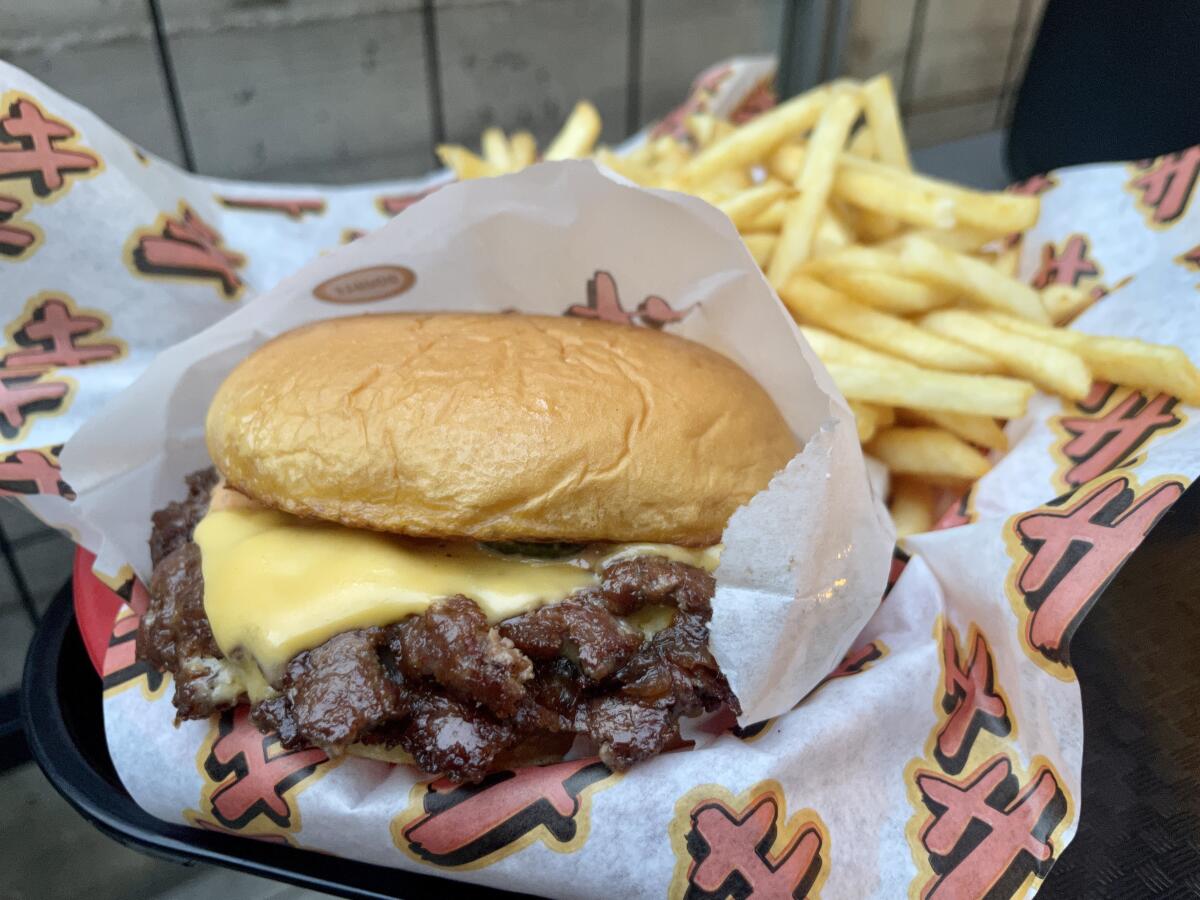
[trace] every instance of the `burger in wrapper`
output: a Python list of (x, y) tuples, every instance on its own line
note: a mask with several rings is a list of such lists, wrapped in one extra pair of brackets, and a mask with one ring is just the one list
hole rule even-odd
[(153, 515), (151, 602), (137, 636), (138, 657), (173, 675), (178, 719), (201, 718), (246, 701), (258, 726), (278, 732), (284, 745), (403, 761), (456, 781), (478, 780), (492, 770), (560, 759), (578, 743), (619, 771), (679, 743), (679, 719), (738, 704), (707, 645), (721, 535), (731, 514), (764, 488), (798, 451), (797, 442), (763, 387), (729, 359), (699, 344), (659, 331), (584, 319), (516, 315), (392, 314), (327, 320), (288, 332), (258, 349), (229, 374), (209, 408), (205, 434), (214, 468), (189, 475), (187, 496)]

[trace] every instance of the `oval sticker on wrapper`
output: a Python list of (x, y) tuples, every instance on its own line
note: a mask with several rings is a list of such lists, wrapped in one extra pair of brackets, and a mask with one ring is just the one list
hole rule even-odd
[(324, 281), (313, 289), (314, 296), (325, 301), (342, 304), (353, 304), (373, 302), (396, 296), (405, 292), (412, 287), (416, 279), (415, 273), (405, 266), (382, 265), (368, 267), (347, 272)]

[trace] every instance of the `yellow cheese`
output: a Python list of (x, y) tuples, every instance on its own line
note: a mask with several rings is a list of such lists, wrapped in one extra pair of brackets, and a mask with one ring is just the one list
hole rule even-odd
[(393, 623), (424, 610), (433, 600), (461, 593), (476, 602), (491, 622), (501, 621), (539, 606), (560, 601), (577, 590), (600, 583), (599, 571), (612, 559), (632, 555), (659, 555), (712, 570), (718, 559), (718, 548), (693, 549), (653, 544), (592, 546), (574, 558), (547, 560), (491, 552), (472, 542), (416, 540), (304, 519), (254, 505), (222, 505), (209, 511), (194, 532), (200, 549), (205, 587), (204, 606), (218, 646), (228, 658), (250, 657), (273, 682), (291, 657), (345, 631)]

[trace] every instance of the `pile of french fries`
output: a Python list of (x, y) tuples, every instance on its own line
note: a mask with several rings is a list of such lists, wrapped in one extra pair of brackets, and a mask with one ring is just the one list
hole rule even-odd
[[(657, 137), (622, 155), (597, 145), (602, 123), (594, 105), (581, 101), (540, 159), (548, 160), (591, 157), (639, 185), (688, 192), (707, 200), (727, 215), (851, 405), (865, 450), (891, 470), (891, 511), (900, 536), (930, 529), (943, 489), (959, 492), (990, 469), (990, 458), (1008, 449), (1001, 421), (1021, 417), (1036, 389), (1080, 401), (1096, 379), (1174, 396), (1200, 405), (1200, 373), (1180, 349), (1126, 338), (1093, 336), (1062, 327), (1095, 301), (1092, 294), (1061, 284), (1038, 291), (1017, 279), (1017, 235), (1035, 224), (1040, 210), (1037, 197), (977, 191), (914, 173), (890, 79), (882, 75), (865, 82), (837, 80), (802, 94), (739, 126), (702, 114), (687, 118), (688, 138)], [(489, 128), (482, 136), (482, 157), (461, 146), (438, 147), (441, 160), (463, 180), (518, 171), (540, 158), (532, 135)]]

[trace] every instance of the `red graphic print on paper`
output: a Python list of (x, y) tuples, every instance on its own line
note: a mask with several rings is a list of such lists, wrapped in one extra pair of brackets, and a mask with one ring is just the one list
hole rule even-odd
[(43, 381), (40, 372), (25, 372), (7, 375), (0, 367), (0, 437), (12, 441), (22, 433), (30, 417), (38, 413), (54, 414), (60, 410), (71, 389), (71, 385), (64, 381)]
[(212, 282), (226, 299), (236, 299), (243, 291), (243, 283), (237, 270), (245, 264), (245, 257), (224, 247), (221, 235), (185, 204), (181, 204), (179, 216), (163, 215), (153, 228), (135, 233), (131, 254), (133, 267), (142, 274), (189, 278)]
[(634, 311), (626, 311), (620, 299), (616, 283), (611, 274), (604, 271), (597, 271), (592, 279), (588, 282), (586, 306), (574, 305), (568, 308), (565, 315), (632, 325), (640, 324), (656, 328), (660, 328), (667, 324), (680, 321), (691, 311), (692, 307), (676, 311), (663, 298), (653, 295), (646, 297)]
[(1085, 236), (1077, 234), (1070, 236), (1058, 249), (1052, 241), (1042, 247), (1040, 267), (1031, 280), (1035, 288), (1041, 289), (1053, 284), (1079, 285), (1080, 281), (1086, 278), (1097, 278), (1100, 274), (1100, 269), (1095, 260), (1090, 257), (1088, 240)]
[(1017, 895), (1031, 875), (1044, 879), (1054, 862), (1054, 846), (1049, 838), (1067, 813), (1066, 797), (1053, 770), (1046, 766), (1039, 767), (1023, 787), (1019, 782), (1007, 757), (997, 754), (961, 781), (930, 771), (917, 772), (916, 786), (932, 815), (920, 830), (920, 841), (929, 858), (935, 876), (921, 888), (922, 898), (1009, 897)]
[(965, 492), (956, 500), (950, 504), (936, 523), (934, 530), (940, 530), (970, 524), (973, 520), (974, 514), (971, 508), (971, 493), (974, 489), (974, 486)]
[(1181, 254), (1176, 258), (1176, 262), (1186, 267), (1200, 271), (1200, 245), (1198, 245)]
[(910, 555), (906, 553), (896, 545), (893, 549), (892, 557), (887, 580), (881, 602), (885, 601), (900, 578), (904, 571), (910, 559)]
[(115, 359), (123, 355), (125, 347), (116, 343), (84, 343), (83, 339), (103, 331), (107, 323), (98, 316), (73, 312), (66, 301), (57, 297), (50, 297), (34, 308), (31, 315), (12, 335), (16, 343), (25, 349), (7, 353), (3, 359), (3, 369), (8, 370), (21, 370), (76, 366)]
[(0, 195), (0, 255), (11, 257), (20, 257), (35, 246), (39, 237), (39, 233), (33, 226), (9, 224), (23, 207), (22, 201), (14, 197)]
[(941, 642), (944, 674), (944, 692), (941, 704), (947, 716), (936, 734), (933, 751), (938, 764), (948, 773), (957, 774), (964, 768), (980, 731), (984, 730), (1001, 737), (1008, 735), (1011, 729), (1006, 703), (995, 687), (994, 661), (983, 634), (972, 627), (967, 641), (971, 646), (971, 656), (965, 663), (961, 660), (958, 644), (958, 636), (948, 623), (944, 628)]
[(728, 116), (729, 120), (736, 125), (743, 124), (775, 106), (776, 98), (774, 87), (774, 76), (769, 76), (759, 80), (750, 91), (745, 94)]
[(1062, 477), (1066, 487), (1077, 487), (1125, 463), (1140, 448), (1160, 433), (1174, 428), (1183, 422), (1182, 414), (1175, 412), (1178, 400), (1161, 393), (1151, 397), (1136, 390), (1123, 389), (1104, 382), (1096, 382), (1087, 398), (1075, 404), (1082, 415), (1057, 417), (1055, 421), (1068, 437), (1062, 445), (1061, 452), (1071, 464)]
[(217, 822), (228, 828), (241, 829), (261, 815), (280, 828), (292, 828), (295, 811), (286, 795), (313, 774), (319, 765), (329, 759), (323, 751), (313, 748), (289, 751), (282, 748), (277, 735), (261, 733), (250, 720), (248, 708), (244, 705), (222, 713), (217, 724), (217, 734), (203, 763), (204, 772), (215, 786), (205, 804)]
[(1127, 185), (1151, 225), (1162, 227), (1170, 226), (1180, 219), (1188, 208), (1196, 187), (1197, 177), (1200, 172), (1200, 145), (1133, 164), (1134, 171), (1139, 172)]
[[(140, 618), (139, 614), (126, 611), (115, 622), (104, 657), (102, 671), (102, 687), (106, 694), (116, 688), (120, 688), (143, 678), (146, 695), (155, 695), (164, 685), (165, 676), (152, 666), (136, 658), (136, 639)], [(145, 598), (145, 590), (139, 581), (133, 580), (130, 585)]]
[(384, 195), (379, 197), (376, 202), (378, 209), (387, 216), (394, 216), (438, 190), (442, 185), (437, 185), (420, 192), (409, 194)]
[(29, 181), (36, 196), (45, 197), (65, 186), (67, 174), (88, 172), (99, 167), (100, 159), (91, 153), (59, 146), (62, 142), (75, 136), (75, 130), (65, 122), (47, 116), (37, 103), (28, 98), (21, 98), (12, 103), (0, 119), (0, 180), (21, 179)]
[(266, 198), (242, 198), (217, 195), (216, 200), (227, 208), (249, 211), (277, 213), (294, 220), (301, 220), (305, 214), (322, 214), (327, 206), (323, 199), (315, 198), (270, 199)]
[[(749, 802), (743, 805), (726, 795), (700, 800), (686, 814), (683, 848), (688, 856), (686, 871), (676, 873), (670, 896), (696, 900), (722, 900), (726, 898), (802, 898), (810, 895), (821, 874), (826, 840), (819, 822), (804, 822), (800, 813), (790, 822), (781, 821), (781, 792), (777, 788), (765, 790), (760, 786), (752, 790)], [(791, 838), (780, 839), (780, 831), (791, 832)]]
[(851, 648), (843, 657), (839, 664), (818, 684), (818, 688), (831, 681), (859, 674), (869, 668), (870, 664), (884, 656), (886, 651), (883, 645), (878, 641), (870, 641), (857, 647)]
[(612, 776), (611, 771), (597, 759), (591, 758), (541, 766), (533, 766), (490, 775), (478, 784), (456, 784), (444, 778), (415, 788), (421, 798), (392, 824), (393, 839), (402, 850), (422, 860), (447, 867), (486, 864), (518, 850), (539, 838), (555, 850), (575, 851), (587, 837), (586, 795)]
[(57, 448), (51, 448), (49, 454), (34, 449), (18, 451), (4, 456), (0, 463), (0, 496), (18, 496), (34, 494), (50, 494), (75, 499), (75, 492), (62, 480), (60, 467), (55, 459)]
[(1134, 491), (1128, 478), (1121, 476), (1092, 488), (1087, 494), (1068, 496), (1060, 507), (1031, 512), (1014, 518), (1012, 526), (1020, 542), (1020, 550), (1014, 553), (1017, 562), (1014, 586), (1019, 597), (1018, 613), (1025, 621), (1025, 635), (1029, 648), (1051, 662), (1067, 663), (1070, 637), (1099, 594), (1166, 510), (1184, 493), (1184, 483), (1168, 480), (1140, 493)]

